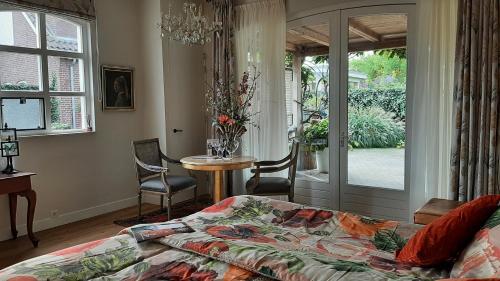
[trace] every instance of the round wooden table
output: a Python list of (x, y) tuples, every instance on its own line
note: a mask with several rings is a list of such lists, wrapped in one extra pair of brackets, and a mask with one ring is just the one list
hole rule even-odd
[(238, 170), (252, 167), (254, 162), (257, 160), (253, 157), (247, 156), (243, 156), (235, 157), (229, 160), (221, 159), (212, 159), (202, 156), (191, 156), (180, 159), (182, 166), (187, 169), (191, 170), (204, 171), (210, 171), (214, 172), (214, 190), (213, 194), (214, 198), (214, 204), (222, 200), (223, 172), (226, 171)]

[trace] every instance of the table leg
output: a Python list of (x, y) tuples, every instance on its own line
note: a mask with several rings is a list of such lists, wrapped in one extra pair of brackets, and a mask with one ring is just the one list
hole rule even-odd
[(27, 199), (28, 203), (27, 225), (27, 229), (28, 235), (34, 247), (38, 246), (39, 239), (34, 236), (33, 231), (33, 225), (34, 215), (36, 203), (36, 192), (32, 190), (27, 191), (20, 194)]
[(223, 175), (223, 171), (214, 171), (214, 203), (217, 203), (221, 201), (222, 199), (222, 193)]
[(9, 195), (9, 200), (10, 220), (11, 232), (14, 240), (15, 238), (16, 240), (18, 232), (16, 228), (16, 222), (17, 202), (17, 194), (11, 193)]

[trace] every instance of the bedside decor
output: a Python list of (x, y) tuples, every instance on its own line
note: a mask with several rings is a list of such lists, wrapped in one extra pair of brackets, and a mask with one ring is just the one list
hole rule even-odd
[(171, 14), (171, 5), (169, 5), (168, 14), (163, 15), (162, 21), (159, 25), (161, 31), (161, 35), (167, 37), (171, 40), (179, 41), (183, 44), (188, 46), (195, 45), (203, 45), (211, 41), (212, 32), (214, 32), (222, 29), (222, 23), (218, 22), (213, 22), (209, 23), (206, 17), (202, 15), (202, 6), (197, 7), (195, 3), (187, 2), (183, 4), (183, 15), (176, 16)]
[(103, 110), (106, 111), (110, 110), (117, 111), (134, 111), (134, 94), (133, 73), (133, 69), (130, 67), (124, 67), (103, 65), (101, 68), (101, 72), (102, 90), (101, 88), (102, 96)]
[(251, 111), (252, 101), (255, 92), (257, 80), (261, 74), (256, 72), (254, 66), (254, 73), (251, 77), (248, 72), (245, 71), (237, 88), (232, 85), (227, 86), (220, 80), (216, 81), (214, 88), (209, 87), (206, 97), (207, 101), (207, 107), (212, 117), (212, 124), (216, 131), (219, 140), (219, 144), (223, 147), (224, 151), (221, 155), (227, 159), (232, 159), (234, 153), (238, 148), (241, 141), (241, 137), (247, 130), (246, 125), (258, 126), (250, 119), (257, 114)]
[(8, 128), (6, 124), (2, 130), (1, 128), (0, 135), (0, 144), (1, 156), (7, 158), (7, 164), (6, 168), (1, 173), (8, 174), (12, 174), (17, 173), (13, 166), (12, 156), (13, 157), (19, 156), (19, 143), (17, 139), (17, 130), (14, 128)]

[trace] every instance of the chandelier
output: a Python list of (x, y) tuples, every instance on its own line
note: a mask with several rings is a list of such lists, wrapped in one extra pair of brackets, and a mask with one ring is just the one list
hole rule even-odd
[(211, 33), (222, 29), (222, 23), (218, 22), (214, 22), (208, 23), (206, 17), (202, 15), (202, 9), (201, 4), (198, 9), (194, 3), (187, 2), (183, 4), (183, 10), (184, 14), (176, 16), (171, 14), (171, 5), (169, 5), (168, 14), (163, 14), (162, 21), (159, 25), (161, 29), (162, 37), (167, 37), (171, 40), (179, 41), (186, 45), (203, 45), (211, 41)]

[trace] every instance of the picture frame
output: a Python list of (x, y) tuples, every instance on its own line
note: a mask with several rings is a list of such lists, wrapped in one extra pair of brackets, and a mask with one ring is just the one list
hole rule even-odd
[(1, 156), (4, 157), (16, 157), (20, 155), (19, 152), (19, 142), (17, 141), (2, 141), (0, 142), (1, 150)]
[(0, 129), (0, 141), (3, 142), (13, 141), (17, 140), (17, 130), (14, 128), (3, 128), (5, 129)]
[(134, 73), (134, 69), (131, 67), (116, 66), (108, 65), (101, 65), (101, 83), (102, 105), (103, 111), (134, 111), (135, 109)]

